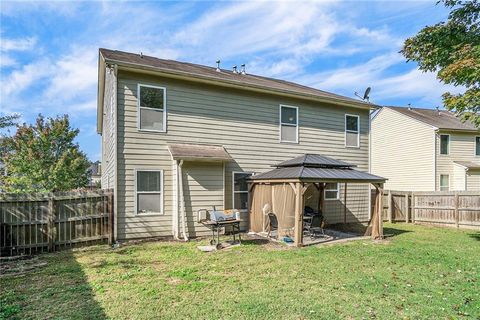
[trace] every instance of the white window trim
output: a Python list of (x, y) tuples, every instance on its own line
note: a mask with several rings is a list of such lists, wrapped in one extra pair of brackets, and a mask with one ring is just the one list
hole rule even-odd
[[(451, 190), (450, 185), (450, 175), (448, 174), (440, 174), (439, 177), (439, 191), (449, 191)], [(441, 186), (442, 180), (442, 176), (446, 176), (448, 180), (448, 185), (446, 187), (449, 189), (447, 190), (442, 190), (442, 184)]]
[[(295, 106), (286, 105), (280, 104), (279, 107), (279, 142), (282, 143), (294, 143), (298, 144), (299, 138), (299, 107)], [(294, 108), (296, 111), (296, 123), (295, 125), (288, 123), (282, 123), (282, 107), (289, 108)], [(291, 127), (295, 126), (296, 128), (296, 137), (295, 141), (283, 140), (282, 139), (281, 128), (282, 130), (282, 125), (291, 126)]]
[[(138, 131), (147, 132), (166, 133), (167, 131), (167, 109), (166, 98), (167, 92), (166, 87), (157, 86), (138, 83), (137, 86), (137, 127)], [(140, 109), (144, 109), (158, 111), (160, 110), (155, 108), (141, 107), (140, 104), (140, 88), (142, 87), (153, 88), (158, 89), (162, 89), (163, 91), (163, 130), (161, 130), (141, 129), (140, 124)]]
[[(450, 155), (450, 151), (451, 139), (450, 134), (439, 134), (439, 155), (442, 156), (446, 156)], [(441, 137), (444, 136), (448, 136), (448, 140), (447, 153), (445, 154), (441, 153), (442, 146), (441, 141)]]
[(474, 139), (474, 156), (476, 157), (480, 157), (480, 155), (477, 155), (476, 151), (477, 147), (477, 138), (479, 138), (480, 140), (480, 136), (475, 136)]
[[(164, 215), (164, 170), (155, 168), (135, 168), (134, 171), (134, 212), (135, 216), (139, 216)], [(160, 172), (161, 180), (160, 187), (160, 191), (152, 191), (148, 192), (144, 191), (137, 191), (137, 174), (139, 171), (142, 172), (146, 171), (153, 172)], [(137, 209), (138, 207), (138, 193), (143, 194), (153, 194), (160, 193), (160, 213), (149, 213), (139, 214)]]
[[(339, 200), (340, 198), (340, 185), (339, 183), (335, 183), (336, 185), (336, 189), (326, 189), (326, 185), (325, 184), (324, 195), (324, 200), (327, 201), (332, 201)], [(335, 194), (337, 194), (336, 198), (327, 198), (327, 191), (334, 191), (338, 192)]]
[(255, 172), (249, 172), (251, 171), (246, 172), (242, 171), (232, 171), (232, 207), (233, 209), (237, 209), (241, 211), (248, 211), (248, 207), (247, 209), (243, 209), (237, 208), (235, 206), (235, 193), (247, 193), (248, 195), (248, 190), (246, 191), (235, 191), (235, 178), (234, 180), (235, 174), (251, 174), (253, 177), (255, 174)]
[[(345, 114), (344, 119), (344, 146), (347, 148), (360, 148), (360, 117), (359, 115), (351, 114)], [(357, 119), (357, 131), (349, 130), (347, 130), (347, 117), (356, 117)], [(356, 133), (357, 135), (357, 145), (355, 146), (348, 146), (347, 143), (347, 132), (350, 133)]]

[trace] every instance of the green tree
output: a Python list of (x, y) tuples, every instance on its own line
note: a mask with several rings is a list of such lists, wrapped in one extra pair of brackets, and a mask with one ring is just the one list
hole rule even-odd
[(414, 61), (418, 63), (420, 70), (425, 71), (437, 72), (437, 78), (444, 83), (465, 87), (465, 92), (458, 94), (452, 94), (448, 92), (443, 94), (443, 102), (447, 110), (456, 112), (464, 120), (469, 120), (479, 127), (480, 125), (480, 5), (477, 0), (470, 1), (448, 0), (441, 0), (436, 3), (443, 3), (450, 11), (447, 21), (438, 23), (432, 26), (427, 26), (420, 30), (417, 35), (406, 40), (401, 51), (408, 61)]
[(0, 116), (0, 129), (2, 129), (13, 126), (17, 122), (15, 122), (20, 116), (17, 114), (12, 114), (14, 115), (10, 115)]
[(46, 192), (65, 191), (86, 186), (89, 178), (88, 168), (90, 164), (86, 156), (74, 141), (80, 130), (70, 128), (68, 116), (45, 119), (43, 116), (39, 115), (34, 125), (18, 125), (16, 134), (3, 140), (0, 151), (7, 175), (2, 177), (2, 188), (7, 192), (17, 193), (22, 192)]

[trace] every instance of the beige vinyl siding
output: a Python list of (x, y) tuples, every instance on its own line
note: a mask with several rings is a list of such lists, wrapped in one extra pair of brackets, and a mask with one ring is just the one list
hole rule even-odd
[(476, 170), (470, 170), (468, 171), (466, 179), (467, 179), (467, 190), (470, 191), (480, 191), (480, 170), (478, 169), (474, 169)]
[(224, 210), (224, 168), (223, 163), (219, 162), (210, 163), (208, 162), (185, 162), (183, 166), (183, 187), (185, 203), (185, 208), (186, 224), (189, 236), (193, 237), (212, 234), (210, 231), (197, 222), (197, 214), (198, 210), (203, 209), (212, 210), (213, 206), (218, 210)]
[[(263, 94), (254, 94), (232, 89), (227, 89), (163, 78), (142, 76), (129, 73), (120, 73), (118, 85), (118, 203), (119, 239), (155, 236), (172, 236), (173, 192), (172, 161), (167, 148), (167, 143), (186, 143), (223, 145), (234, 160), (225, 164), (225, 209), (232, 207), (232, 171), (242, 171), (259, 173), (272, 169), (271, 165), (305, 153), (319, 153), (352, 163), (357, 165), (359, 170), (368, 171), (368, 111), (329, 105), (318, 104)], [(164, 216), (136, 216), (133, 211), (134, 189), (134, 168), (160, 168), (164, 170)], [(137, 83), (161, 86), (166, 88), (167, 104), (167, 133), (138, 132), (137, 127)], [(299, 107), (299, 144), (279, 143), (279, 104), (291, 105)], [(364, 185), (349, 185), (349, 198), (347, 202), (359, 219), (366, 221), (368, 217), (368, 187)], [(344, 143), (345, 113), (360, 115), (360, 148), (345, 148)], [(196, 203), (192, 208), (201, 207)], [(216, 170), (212, 175), (218, 177)], [(214, 203), (219, 200), (215, 197)], [(203, 165), (198, 163), (199, 168)]]
[(372, 121), (371, 136), (371, 170), (373, 174), (379, 175), (388, 179), (385, 185), (386, 189), (405, 191), (430, 191), (434, 189), (434, 153), (435, 133), (432, 127), (388, 108), (383, 108)]
[(102, 152), (101, 167), (102, 171), (101, 180), (101, 186), (103, 189), (114, 188), (115, 174), (115, 131), (116, 95), (116, 77), (113, 71), (111, 73), (107, 67), (105, 74), (105, 83), (104, 106), (102, 141)]
[[(479, 134), (471, 133), (465, 133), (441, 130), (437, 133), (436, 138), (437, 150), (436, 154), (437, 174), (436, 190), (439, 190), (440, 178), (440, 174), (448, 174), (451, 180), (455, 173), (455, 166), (454, 161), (463, 161), (480, 163), (480, 157), (475, 156), (475, 137)], [(450, 135), (449, 155), (442, 155), (439, 150), (440, 146), (440, 135), (445, 134)], [(475, 188), (475, 182), (467, 183), (467, 191), (470, 186)]]

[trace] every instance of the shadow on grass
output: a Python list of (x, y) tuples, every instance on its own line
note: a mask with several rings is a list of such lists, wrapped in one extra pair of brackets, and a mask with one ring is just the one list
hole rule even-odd
[(47, 264), (43, 266), (32, 270), (24, 271), (20, 265), (17, 272), (13, 271), (8, 275), (0, 278), (0, 287), (5, 288), (0, 291), (0, 319), (45, 319), (49, 318), (80, 319), (108, 319), (102, 308), (95, 299), (95, 292), (104, 290), (100, 285), (93, 286), (89, 283), (81, 265), (76, 260), (72, 252), (69, 250), (49, 255), (42, 255), (38, 258)]
[(406, 233), (414, 232), (409, 230), (398, 229), (391, 227), (384, 227), (384, 235), (388, 237), (392, 237), (396, 236)]
[(471, 233), (467, 234), (470, 235), (468, 236), (478, 241), (480, 241), (480, 232), (475, 232), (477, 233)]
[[(328, 225), (327, 228), (337, 231), (355, 234), (360, 236), (364, 235), (367, 229), (367, 226), (361, 223), (348, 223), (346, 224), (341, 223), (337, 224)], [(390, 226), (391, 227), (384, 227), (383, 233), (387, 237), (392, 237), (400, 235), (400, 234), (413, 232), (409, 230), (398, 229)]]
[(254, 238), (256, 239), (242, 239), (242, 245), (266, 245), (270, 243), (270, 240), (268, 239)]

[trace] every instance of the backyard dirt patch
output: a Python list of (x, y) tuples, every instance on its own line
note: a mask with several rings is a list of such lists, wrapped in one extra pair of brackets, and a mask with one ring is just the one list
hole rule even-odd
[(25, 273), (34, 271), (47, 265), (47, 262), (43, 260), (38, 256), (34, 257), (30, 256), (21, 256), (17, 257), (10, 257), (0, 258), (0, 277), (17, 276), (25, 274)]

